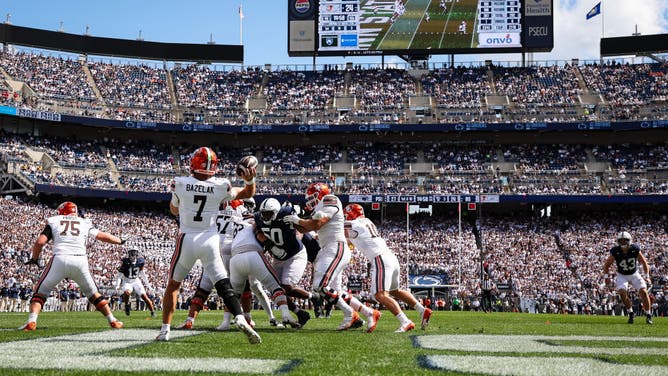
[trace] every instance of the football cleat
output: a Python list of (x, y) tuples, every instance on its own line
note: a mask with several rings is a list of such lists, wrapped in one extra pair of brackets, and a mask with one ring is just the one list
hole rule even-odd
[(231, 327), (230, 321), (228, 321), (224, 320), (216, 329), (218, 331), (229, 331)]
[(340, 331), (345, 330), (352, 328), (357, 328), (363, 325), (364, 325), (364, 321), (359, 318), (359, 314), (357, 312), (353, 312), (353, 314), (349, 317), (344, 317), (343, 322), (339, 325), (340, 326), (336, 329)]
[(124, 310), (126, 315), (128, 316), (130, 315), (130, 311), (131, 309), (130, 304), (125, 304)]
[(372, 315), (366, 317), (368, 318), (368, 322), (367, 333), (372, 333), (376, 328), (378, 321), (381, 317), (381, 312), (377, 310), (374, 309)]
[(174, 329), (185, 330), (191, 330), (193, 327), (193, 321), (187, 320), (185, 322), (175, 327), (177, 328)]
[(399, 329), (395, 330), (395, 333), (399, 333), (406, 332), (413, 330), (415, 328), (415, 324), (411, 321), (410, 322), (406, 324), (401, 326)]
[(123, 322), (116, 320), (114, 320), (109, 323), (111, 327), (115, 329), (119, 329), (123, 328), (124, 325)]
[(18, 328), (19, 330), (28, 331), (35, 331), (36, 329), (36, 322), (34, 321), (29, 321), (25, 323), (25, 324)]
[(155, 311), (151, 311), (150, 315), (153, 319), (154, 317), (155, 319), (156, 315)]
[(245, 321), (236, 321), (236, 324), (239, 329), (246, 335), (248, 339), (251, 344), (258, 344), (262, 342), (261, 338), (248, 323), (244, 320)]
[(292, 328), (299, 329), (301, 328), (301, 324), (300, 324), (296, 321), (292, 320), (284, 320), (283, 323), (284, 327), (288, 327), (289, 326)]
[(169, 341), (170, 337), (170, 332), (168, 331), (161, 331), (157, 337), (154, 339), (157, 341)]
[(421, 316), (421, 329), (424, 330), (428, 327), (431, 314), (432, 314), (432, 310), (426, 307)]
[(627, 322), (630, 324), (633, 324), (634, 322), (634, 312), (629, 312), (629, 317)]
[(311, 318), (310, 313), (304, 310), (301, 310), (297, 312), (296, 313), (298, 320), (298, 321), (302, 328)]
[(270, 326), (273, 326), (277, 328), (284, 328), (286, 327), (282, 324), (284, 323), (279, 323), (275, 318), (271, 318), (269, 322)]
[(652, 315), (651, 314), (647, 314), (646, 317), (646, 323), (650, 325), (654, 324), (653, 323), (652, 319)]

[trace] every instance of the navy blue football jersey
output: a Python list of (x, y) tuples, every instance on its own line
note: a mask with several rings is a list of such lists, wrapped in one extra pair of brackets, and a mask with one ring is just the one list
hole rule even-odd
[(635, 244), (631, 244), (627, 252), (623, 252), (620, 246), (616, 246), (611, 249), (609, 253), (614, 256), (617, 267), (618, 273), (625, 275), (631, 275), (635, 273), (637, 269), (637, 263), (638, 255), (640, 252), (640, 248)]
[(275, 220), (266, 223), (262, 221), (261, 213), (257, 212), (255, 215), (255, 221), (256, 225), (263, 233), (267, 237), (273, 241), (278, 248), (284, 252), (272, 252), (272, 255), (279, 260), (286, 260), (298, 253), (303, 246), (301, 241), (297, 238), (296, 231), (292, 226), (283, 222), (283, 218), (288, 215), (294, 214), (294, 209), (291, 207), (281, 207)]
[(312, 263), (314, 262), (320, 250), (320, 246), (317, 240), (312, 236), (308, 233), (304, 233), (302, 238), (302, 242), (306, 248), (308, 261)]
[(126, 257), (122, 259), (122, 265), (118, 269), (126, 278), (133, 279), (137, 278), (139, 271), (143, 268), (145, 264), (145, 259), (140, 257), (135, 260), (134, 264), (129, 258)]

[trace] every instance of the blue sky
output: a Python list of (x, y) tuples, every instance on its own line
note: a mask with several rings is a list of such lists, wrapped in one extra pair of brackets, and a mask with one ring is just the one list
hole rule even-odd
[[(274, 64), (311, 64), (312, 58), (292, 58), (287, 55), (287, 2), (283, 0), (245, 0), (239, 1), (217, 0), (204, 0), (188, 2), (171, 0), (155, 1), (131, 1), (127, 0), (87, 1), (5, 0), (0, 3), (0, 19), (9, 12), (14, 25), (57, 30), (62, 20), (65, 32), (83, 34), (88, 24), (92, 35), (98, 36), (135, 39), (141, 29), (144, 40), (166, 42), (203, 43), (208, 42), (211, 32), (216, 43), (225, 44), (239, 44), (239, 24), (238, 7), (242, 3), (245, 16), (244, 27), (245, 63), (249, 65)], [(536, 54), (535, 60), (568, 60), (574, 57), (585, 59), (598, 59), (598, 39), (601, 33), (601, 16), (585, 22), (585, 15), (599, 0), (555, 0), (555, 50), (551, 53)], [(631, 35), (635, 24), (639, 24), (640, 31), (644, 34), (668, 32), (668, 0), (607, 0), (604, 4), (606, 36)], [(380, 57), (368, 58), (318, 58), (318, 64), (338, 63), (350, 61), (357, 63), (380, 63)], [(458, 56), (459, 61), (483, 60), (491, 57), (481, 55)], [(519, 54), (492, 57), (496, 60), (520, 60)], [(447, 61), (447, 56), (434, 56), (431, 61)], [(386, 57), (386, 62), (401, 61), (394, 57)]]

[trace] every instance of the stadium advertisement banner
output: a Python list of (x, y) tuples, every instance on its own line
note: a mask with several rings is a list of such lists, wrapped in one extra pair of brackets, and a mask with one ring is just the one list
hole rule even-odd
[[(112, 128), (147, 129), (159, 131), (178, 132), (199, 132), (232, 134), (245, 133), (342, 133), (347, 132), (356, 133), (379, 132), (460, 132), (483, 131), (575, 131), (598, 130), (627, 130), (660, 129), (668, 128), (668, 120), (604, 122), (593, 121), (585, 122), (544, 122), (522, 123), (466, 123), (444, 124), (385, 124), (363, 125), (343, 124), (339, 125), (321, 124), (299, 125), (231, 125), (201, 124), (179, 124), (133, 121), (125, 121), (91, 118), (28, 110), (16, 110), (18, 116), (53, 121), (58, 121), (76, 124)], [(7, 108), (5, 114), (12, 115), (11, 109)]]
[(524, 41), (524, 47), (537, 50), (549, 47), (550, 50), (554, 46), (553, 25), (553, 18), (550, 16), (539, 16), (535, 17), (526, 17), (523, 31)]
[(20, 117), (24, 117), (37, 119), (50, 121), (61, 122), (61, 115), (58, 113), (49, 112), (26, 109), (18, 108), (20, 109), (16, 109), (16, 115)]
[[(497, 195), (500, 203), (622, 203), (627, 204), (632, 203), (641, 204), (668, 203), (668, 195), (648, 195)], [(35, 187), (35, 192), (81, 197), (112, 198), (140, 201), (159, 201), (166, 202), (171, 199), (171, 194), (164, 192), (145, 192), (91, 189), (37, 183)], [(412, 195), (416, 200), (407, 202), (412, 203), (426, 202), (433, 203), (457, 203), (460, 197), (467, 197), (472, 198), (471, 202), (483, 203), (477, 200), (478, 196), (472, 195)], [(266, 198), (273, 197), (281, 202), (288, 201), (296, 203), (303, 203), (303, 195), (294, 195), (285, 194), (281, 195), (256, 195), (255, 200), (260, 202)], [(373, 202), (397, 203), (405, 205), (403, 202), (387, 200), (394, 195), (361, 195), (363, 196), (371, 196)], [(357, 201), (353, 198), (359, 198), (360, 195), (347, 195), (343, 194), (338, 196), (343, 203), (356, 202), (369, 203), (369, 201)], [(434, 201), (425, 201), (432, 198)], [(421, 197), (419, 202), (416, 197)]]
[(446, 275), (429, 274), (421, 275), (414, 275), (410, 274), (409, 277), (409, 288), (430, 287), (441, 287), (447, 285), (448, 279)]
[(0, 106), (0, 114), (11, 115), (16, 116), (17, 114), (17, 109), (13, 107), (4, 106)]

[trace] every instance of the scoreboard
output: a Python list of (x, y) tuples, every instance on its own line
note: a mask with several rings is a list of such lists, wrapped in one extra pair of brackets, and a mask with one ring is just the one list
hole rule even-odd
[(520, 35), (521, 31), (521, 7), (520, 0), (492, 0), (490, 1), (480, 1), (478, 7), (478, 47), (521, 47)]
[(495, 53), (520, 52), (549, 52), (553, 46), (553, 0), (288, 0), (289, 13), (288, 50), (290, 56), (319, 56), (376, 55), (411, 55)]
[(359, 44), (360, 20), (360, 0), (335, 0), (329, 1), (325, 0), (320, 3), (318, 19), (318, 30), (320, 37), (319, 50), (324, 51), (328, 50), (331, 51), (354, 49), (358, 48)]

